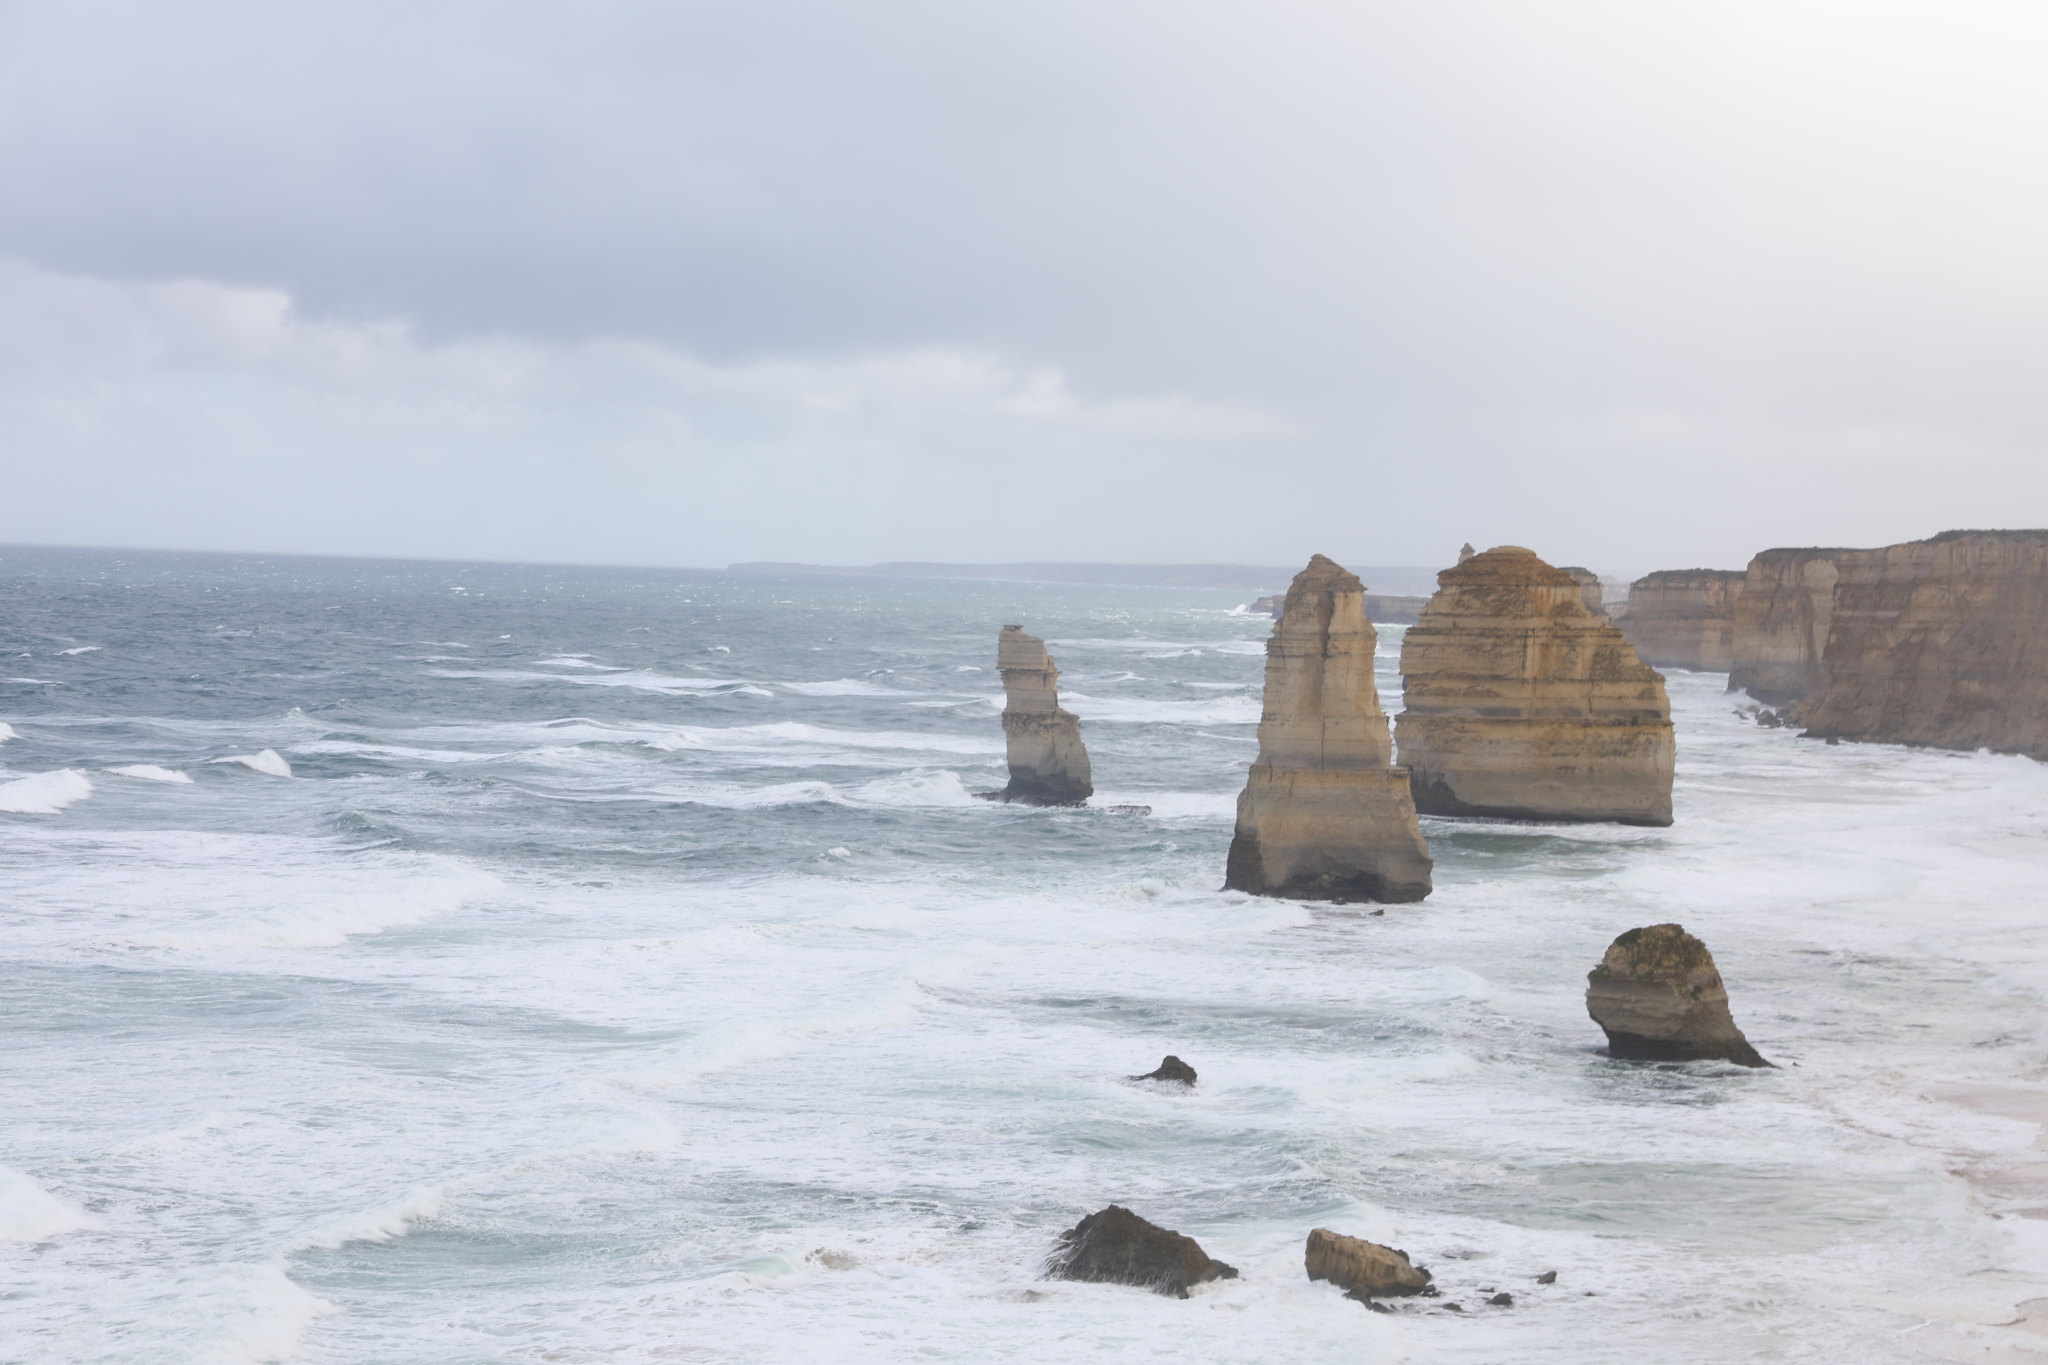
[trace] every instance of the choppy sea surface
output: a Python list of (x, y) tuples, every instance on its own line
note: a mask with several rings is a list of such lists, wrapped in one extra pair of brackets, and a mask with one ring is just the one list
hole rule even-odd
[[(2029, 1158), (2037, 1128), (1926, 1099), (1929, 1085), (2029, 1078), (2043, 1065), (2048, 769), (2019, 758), (1814, 743), (1744, 721), (1718, 675), (1671, 675), (1681, 754), (1670, 830), (1426, 820), (1437, 890), (1420, 906), (1331, 908), (1220, 892), (1235, 795), (1253, 753), (1266, 622), (1222, 592), (0, 549), (0, 1086), (0, 1360), (30, 1362), (1318, 1361), (1915, 1361), (1918, 1326), (2008, 1318), (2043, 1225), (1964, 1178)], [(1611, 1063), (1582, 1005), (1585, 973), (1620, 930), (1674, 919), (1710, 943), (1749, 1037), (1779, 1070)], [(1092, 752), (1100, 804), (1149, 804), (1151, 816), (999, 806), (970, 795), (1003, 782), (995, 632), (1010, 621), (1048, 638)], [(1042, 1281), (1058, 1231), (1112, 1200), (1193, 1236), (1243, 1274), (1175, 1301), (1124, 1288)], [(1444, 1295), (1378, 1316), (1303, 1277), (1302, 1242), (1316, 1225), (1396, 1244), (1433, 1268)], [(1128, 1081), (1170, 1052), (1201, 1071), (1191, 1095)], [(1397, 710), (1399, 628), (1382, 631), (1381, 683)]]

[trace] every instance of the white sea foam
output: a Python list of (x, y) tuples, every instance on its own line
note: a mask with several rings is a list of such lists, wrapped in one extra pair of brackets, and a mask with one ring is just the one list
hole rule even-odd
[(93, 790), (91, 783), (84, 775), (72, 769), (61, 769), (23, 777), (0, 784), (0, 812), (19, 814), (54, 814), (66, 807), (89, 797)]
[(28, 1175), (0, 1166), (0, 1242), (29, 1243), (43, 1242), (71, 1232), (95, 1226), (95, 1221), (84, 1210), (50, 1193)]
[(840, 679), (828, 681), (806, 682), (778, 682), (773, 686), (798, 695), (822, 697), (839, 696), (860, 696), (875, 697), (904, 696), (901, 690), (858, 679)]
[(288, 763), (273, 749), (265, 749), (255, 754), (230, 755), (208, 760), (209, 764), (239, 764), (259, 773), (279, 777), (292, 777), (292, 771)]
[(631, 670), (617, 666), (602, 665), (591, 661), (589, 656), (564, 655), (541, 659), (534, 661), (537, 665), (588, 669), (609, 672), (626, 672)]
[(761, 696), (773, 696), (768, 690), (742, 680), (680, 677), (642, 669), (593, 675), (542, 673), (519, 670), (436, 670), (427, 670), (429, 676), (509, 682), (544, 682), (626, 688), (670, 695), (683, 695), (716, 692)]
[(388, 1205), (340, 1216), (321, 1223), (290, 1241), (286, 1250), (335, 1249), (352, 1242), (384, 1242), (408, 1232), (412, 1223), (437, 1216), (442, 1211), (446, 1196), (444, 1188), (437, 1186), (419, 1189)]
[(136, 918), (150, 925), (109, 936), (108, 941), (122, 946), (189, 951), (248, 949), (309, 949), (341, 946), (354, 936), (372, 935), (448, 914), (503, 889), (497, 878), (448, 858), (399, 858), (334, 864), (300, 853), (288, 857), (282, 866), (247, 866), (240, 884), (195, 901), (184, 886), (157, 877), (151, 901)]
[(0, 722), (0, 744), (12, 739), (20, 738), (19, 734), (8, 723)]
[(43, 680), (26, 677), (11, 677), (4, 680), (11, 683), (38, 686), (61, 686), (61, 683), (53, 680)]
[(163, 783), (182, 784), (191, 784), (194, 780), (184, 772), (149, 764), (134, 764), (105, 769), (109, 774)]

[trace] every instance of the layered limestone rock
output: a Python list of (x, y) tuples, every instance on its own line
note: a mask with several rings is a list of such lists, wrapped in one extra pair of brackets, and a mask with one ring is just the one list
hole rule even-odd
[(1259, 753), (1239, 802), (1225, 886), (1261, 895), (1333, 901), (1421, 901), (1431, 890), (1431, 859), (1419, 829), (1406, 772), (1392, 766), (1388, 723), (1379, 703), (1373, 661), (1377, 636), (1363, 609), (1363, 586), (1355, 576), (1320, 554), (1295, 578), (1267, 646), (1263, 717), (1258, 730)]
[(1751, 1067), (1771, 1066), (1753, 1049), (1731, 1017), (1726, 989), (1707, 946), (1675, 923), (1632, 929), (1615, 938), (1600, 963), (1588, 974), (1587, 1009), (1609, 1038), (1609, 1054), (1615, 1058), (1657, 1060), (1723, 1059)]
[(1950, 532), (1922, 541), (1839, 555), (1820, 684), (1796, 712), (1813, 736), (2016, 753), (2048, 760), (2048, 530)]
[(1467, 542), (1461, 546), (1458, 557), (1458, 563), (1462, 564), (1473, 557), (1477, 553), (1471, 543)]
[(1078, 718), (1058, 706), (1057, 685), (1059, 673), (1041, 638), (1025, 633), (1019, 625), (1005, 625), (998, 638), (998, 665), (1005, 686), (1006, 704), (1002, 715), (1010, 782), (994, 799), (1037, 805), (1079, 805), (1086, 801), (1093, 791), (1088, 755), (1080, 737)]
[(1121, 1206), (1112, 1205), (1083, 1219), (1063, 1234), (1045, 1269), (1049, 1278), (1123, 1284), (1150, 1289), (1163, 1295), (1186, 1299), (1190, 1286), (1211, 1280), (1238, 1278), (1235, 1268), (1210, 1258), (1194, 1239), (1157, 1226)]
[(1360, 1298), (1408, 1296), (1426, 1292), (1433, 1278), (1427, 1269), (1413, 1266), (1406, 1251), (1316, 1228), (1308, 1236), (1305, 1252), (1305, 1268), (1310, 1281), (1329, 1281), (1347, 1291), (1347, 1296)]
[(1839, 548), (1782, 548), (1763, 551), (1751, 559), (1736, 604), (1728, 691), (1744, 691), (1769, 707), (1800, 701), (1819, 686), (1834, 607), (1834, 590), (1839, 575), (1838, 560), (1858, 552)]
[(1640, 661), (1619, 630), (1587, 611), (1575, 580), (1522, 547), (1494, 548), (1439, 574), (1440, 589), (1402, 644), (1406, 706), (1395, 724), (1401, 762), (1411, 773), (1416, 807), (1421, 813), (1670, 825), (1675, 742), (1663, 677)]
[(1627, 612), (1616, 622), (1643, 662), (1656, 667), (1727, 673), (1733, 666), (1736, 604), (1747, 578), (1743, 571), (1694, 569), (1654, 572), (1630, 584)]
[(1582, 603), (1593, 616), (1605, 623), (1612, 623), (1612, 619), (1606, 610), (1603, 601), (1603, 589), (1599, 576), (1589, 569), (1579, 566), (1562, 566), (1560, 571), (1571, 577), (1579, 586)]

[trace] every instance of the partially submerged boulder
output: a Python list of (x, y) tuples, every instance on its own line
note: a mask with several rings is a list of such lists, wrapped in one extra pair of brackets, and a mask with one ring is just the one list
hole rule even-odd
[(1317, 1227), (1308, 1236), (1304, 1260), (1310, 1281), (1327, 1280), (1346, 1290), (1348, 1297), (1361, 1298), (1408, 1296), (1423, 1293), (1430, 1287), (1432, 1277), (1428, 1269), (1412, 1265), (1406, 1252)]
[(1609, 1056), (1627, 1059), (1658, 1060), (1722, 1059), (1752, 1067), (1771, 1066), (1749, 1043), (1731, 1017), (1727, 993), (1710, 951), (1676, 923), (1634, 928), (1614, 939), (1600, 964), (1588, 973), (1587, 1009), (1609, 1038)]
[(1060, 1245), (1047, 1261), (1047, 1278), (1129, 1285), (1184, 1299), (1190, 1286), (1216, 1279), (1237, 1279), (1237, 1269), (1209, 1257), (1194, 1239), (1160, 1227), (1120, 1206), (1112, 1205), (1083, 1219), (1061, 1236)]
[(1196, 1070), (1175, 1055), (1166, 1055), (1157, 1069), (1153, 1072), (1130, 1078), (1136, 1080), (1157, 1081), (1178, 1083), (1191, 1088), (1196, 1084), (1197, 1076)]

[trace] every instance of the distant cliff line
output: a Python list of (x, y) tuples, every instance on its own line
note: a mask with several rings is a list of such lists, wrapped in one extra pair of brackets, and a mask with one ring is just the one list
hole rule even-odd
[[(1283, 591), (1299, 569), (1235, 564), (1120, 564), (1061, 562), (986, 564), (899, 562), (852, 566), (763, 561), (729, 564), (732, 573), (796, 576), (847, 576), (1005, 581), (1076, 585), (1174, 587)], [(1435, 570), (1413, 566), (1390, 566), (1359, 570), (1365, 581), (1384, 592), (1427, 594), (1435, 588)]]

